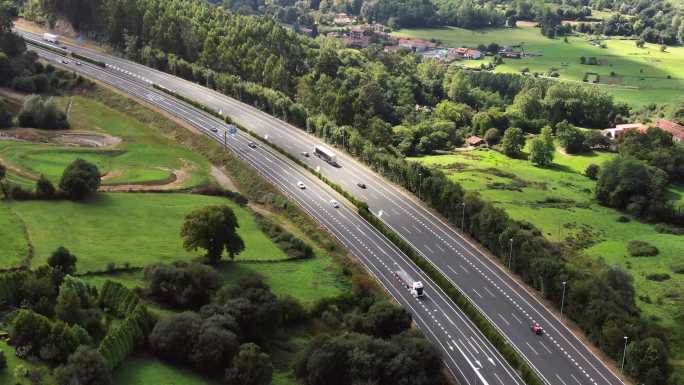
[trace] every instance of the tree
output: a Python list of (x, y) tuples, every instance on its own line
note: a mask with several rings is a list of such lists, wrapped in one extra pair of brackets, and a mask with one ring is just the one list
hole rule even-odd
[(46, 178), (42, 175), (36, 183), (36, 197), (40, 199), (52, 199), (55, 195), (56, 190), (51, 181)]
[(586, 168), (584, 174), (589, 178), (593, 180), (599, 179), (598, 178), (598, 176), (600, 172), (600, 166), (599, 166), (595, 164), (589, 164)]
[(239, 349), (239, 343), (237, 335), (229, 330), (214, 326), (207, 326), (203, 325), (190, 356), (190, 361), (200, 370), (206, 373), (220, 373), (226, 366), (230, 365)]
[(258, 345), (251, 343), (240, 345), (240, 352), (234, 360), (232, 367), (226, 370), (225, 377), (225, 382), (229, 385), (269, 385), (272, 379), (273, 369), (270, 358), (266, 353), (263, 353)]
[(582, 152), (584, 149), (585, 138), (580, 130), (564, 120), (560, 122), (556, 125), (556, 135), (560, 144), (568, 154), (574, 154)]
[(179, 314), (167, 317), (157, 322), (149, 337), (149, 342), (152, 349), (159, 357), (172, 361), (183, 363), (187, 362), (194, 348), (201, 326), (202, 320), (198, 314), (190, 312), (185, 312)]
[(651, 206), (663, 202), (667, 184), (667, 176), (662, 170), (649, 166), (643, 162), (636, 159), (619, 156), (604, 163), (596, 187), (596, 196), (600, 203), (606, 206), (624, 209), (638, 216), (646, 216)]
[(192, 212), (186, 218), (181, 230), (184, 248), (189, 251), (201, 248), (206, 249), (206, 257), (210, 263), (217, 263), (220, 259), (225, 248), (231, 259), (244, 250), (245, 245), (241, 237), (236, 233), (239, 226), (237, 219), (232, 209), (227, 206), (221, 206), (216, 205), (205, 207)]
[[(12, 115), (4, 99), (0, 97), (0, 128), (6, 128), (12, 126)], [(3, 70), (0, 68), (0, 75), (2, 75)], [(0, 63), (0, 67), (2, 66), (2, 63)], [(4, 55), (1, 53), (0, 51), (0, 55)], [(0, 62), (2, 59), (0, 56)]]
[(64, 274), (72, 274), (76, 271), (76, 267), (77, 257), (70, 252), (67, 248), (61, 246), (54, 251), (48, 259), (48, 265), (56, 269), (58, 269)]
[(0, 371), (6, 369), (7, 367), (7, 360), (5, 354), (3, 350), (0, 350)]
[(494, 145), (498, 144), (501, 138), (500, 135), (499, 130), (495, 128), (489, 128), (485, 133), (484, 138), (489, 145)]
[(182, 308), (194, 307), (198, 308), (206, 304), (219, 286), (219, 276), (215, 269), (199, 263), (193, 263), (188, 265), (184, 264), (170, 265), (151, 265), (146, 267), (144, 271), (144, 277), (148, 284), (148, 294), (158, 301), (164, 304)]
[(525, 140), (523, 132), (520, 128), (516, 127), (511, 127), (506, 129), (502, 142), (502, 150), (504, 154), (510, 157), (516, 157), (520, 156), (522, 148), (525, 144)]
[(72, 200), (81, 200), (90, 195), (96, 192), (100, 185), (101, 177), (98, 167), (82, 159), (78, 158), (69, 165), (63, 172), (59, 185), (60, 189), (66, 193)]
[(532, 163), (538, 166), (543, 167), (547, 166), (551, 164), (553, 160), (553, 149), (550, 150), (542, 138), (534, 138), (530, 144), (530, 156), (529, 158)]
[(55, 371), (55, 376), (59, 385), (71, 385), (75, 384), (84, 385), (107, 385), (112, 384), (112, 377), (104, 358), (96, 349), (84, 346), (80, 346), (73, 354), (69, 356), (67, 364), (59, 367)]
[(21, 110), (18, 115), (18, 122), (23, 127), (29, 127), (49, 129), (66, 129), (70, 127), (65, 112), (60, 110), (55, 102), (52, 98), (46, 98), (36, 95), (32, 95), (26, 99)]
[(378, 302), (372, 305), (364, 316), (362, 323), (364, 331), (377, 337), (386, 338), (409, 329), (412, 321), (411, 313), (400, 307), (384, 301)]

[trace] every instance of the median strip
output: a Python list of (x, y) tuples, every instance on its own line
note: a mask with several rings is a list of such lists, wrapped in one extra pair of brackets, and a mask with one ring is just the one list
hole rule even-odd
[(397, 234), (386, 226), (377, 216), (370, 211), (366, 203), (359, 200), (350, 194), (340, 186), (313, 169), (295, 156), (273, 143), (266, 140), (252, 131), (239, 124), (234, 123), (229, 117), (219, 114), (216, 110), (159, 85), (153, 83), (153, 87), (206, 112), (213, 116), (237, 127), (307, 170), (316, 176), (355, 205), (360, 216), (368, 222), (380, 232), (405, 254), (446, 293), (468, 317), (479, 330), (502, 355), (510, 366), (516, 370), (527, 385), (543, 385), (544, 383), (537, 374), (508, 342), (498, 330), (492, 326), (485, 316), (445, 277), (428, 261), (417, 253), (412, 247)]

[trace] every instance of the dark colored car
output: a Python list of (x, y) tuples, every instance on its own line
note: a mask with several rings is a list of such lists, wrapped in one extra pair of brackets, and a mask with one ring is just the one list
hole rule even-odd
[(365, 189), (366, 187), (366, 185), (364, 183), (360, 182), (358, 182), (357, 185), (360, 188)]

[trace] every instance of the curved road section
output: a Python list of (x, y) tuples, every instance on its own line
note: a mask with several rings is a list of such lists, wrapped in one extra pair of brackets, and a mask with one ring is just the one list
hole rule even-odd
[[(404, 308), (411, 313), (416, 324), (441, 352), (447, 370), (461, 385), (524, 385), (523, 381), (498, 352), (461, 311), (453, 303), (442, 290), (415, 266), (412, 261), (358, 214), (353, 206), (334, 190), (297, 164), (269, 147), (254, 143), (249, 135), (241, 132), (228, 135), (228, 124), (212, 116), (151, 87), (137, 77), (98, 67), (84, 62), (77, 66), (75, 61), (35, 46), (30, 46), (31, 50), (37, 52), (42, 58), (62, 64), (84, 75), (112, 86), (138, 99), (151, 104), (191, 124), (202, 132), (223, 145), (253, 167), (319, 222), (345, 246)], [(424, 284), (424, 297), (416, 298), (398, 277), (397, 271), (403, 271)]]
[[(548, 385), (619, 385), (624, 383), (548, 309), (515, 281), (499, 266), (481, 252), (455, 229), (399, 187), (391, 183), (345, 153), (337, 153), (339, 167), (334, 167), (314, 156), (306, 157), (298, 155), (304, 152), (313, 152), (314, 145), (326, 145), (320, 139), (246, 104), (202, 86), (130, 61), (78, 46), (69, 46), (69, 50), (105, 62), (109, 73), (116, 73), (140, 84), (154, 83), (215, 109), (240, 124), (294, 155), (361, 200), (367, 202), (372, 212), (409, 243), (469, 298)], [(467, 340), (437, 338), (447, 352), (455, 347), (467, 353)], [(543, 336), (536, 335), (529, 328), (536, 322), (546, 331)], [(29, 40), (41, 40), (39, 35), (21, 32)], [(487, 369), (473, 369), (477, 373), (485, 373)], [(367, 188), (361, 189), (356, 183), (364, 183)], [(378, 256), (381, 260), (385, 254), (381, 250)], [(357, 231), (357, 235), (363, 235), (364, 231)], [(421, 280), (426, 281), (425, 276), (421, 274)]]

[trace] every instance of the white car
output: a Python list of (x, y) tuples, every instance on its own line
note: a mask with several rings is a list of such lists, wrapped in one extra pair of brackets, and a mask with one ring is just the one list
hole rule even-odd
[(297, 184), (298, 188), (303, 189), (307, 188), (306, 187), (305, 185), (302, 181), (298, 181)]
[(338, 202), (335, 200), (331, 200), (330, 203), (334, 208), (339, 208), (339, 202)]

